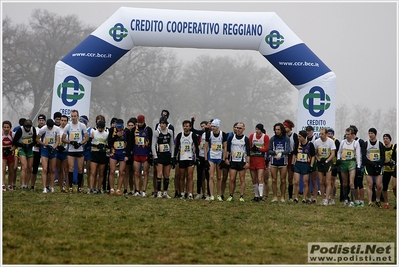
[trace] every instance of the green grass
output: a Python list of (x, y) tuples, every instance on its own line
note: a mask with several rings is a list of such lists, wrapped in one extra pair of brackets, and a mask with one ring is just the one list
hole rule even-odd
[[(325, 206), (287, 203), (250, 203), (253, 193), (249, 173), (247, 176), (246, 203), (240, 203), (237, 198), (232, 202), (211, 202), (203, 200), (188, 201), (177, 199), (165, 199), (117, 196), (56, 193), (52, 194), (41, 194), (40, 173), (35, 192), (17, 190), (3, 193), (3, 264), (307, 264), (307, 242), (396, 242), (396, 211), (392, 209), (386, 210), (374, 207), (354, 208), (343, 207), (336, 199), (337, 206)], [(171, 178), (169, 193), (175, 192)], [(396, 199), (390, 191), (391, 204)], [(150, 180), (148, 193), (152, 191), (152, 184)]]

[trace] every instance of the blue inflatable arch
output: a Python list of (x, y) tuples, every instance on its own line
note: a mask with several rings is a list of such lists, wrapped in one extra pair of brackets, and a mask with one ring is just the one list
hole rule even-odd
[(298, 109), (298, 130), (309, 125), (315, 126), (317, 133), (318, 127), (335, 127), (335, 96), (336, 76), (290, 29), (275, 12), (233, 12), (178, 10), (150, 9), (121, 7), (105, 22), (82, 42), (56, 64), (55, 69), (52, 112), (58, 111), (68, 115), (72, 109), (77, 109), (85, 114), (89, 114), (91, 83), (93, 79), (99, 76), (135, 46), (168, 47), (222, 49), (257, 50), (293, 85), (299, 90)]

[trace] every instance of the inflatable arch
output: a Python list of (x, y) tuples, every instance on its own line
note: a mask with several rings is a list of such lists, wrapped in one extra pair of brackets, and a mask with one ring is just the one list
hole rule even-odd
[(299, 90), (297, 130), (304, 129), (307, 125), (312, 125), (317, 133), (321, 127), (335, 127), (335, 96), (336, 76), (290, 29), (275, 12), (233, 12), (149, 9), (121, 7), (105, 22), (67, 55), (58, 62), (55, 67), (52, 113), (59, 111), (63, 114), (69, 115), (72, 109), (78, 109), (81, 113), (89, 114), (91, 86), (91, 81), (100, 75), (135, 46), (172, 47), (219, 49), (257, 50), (293, 85)]

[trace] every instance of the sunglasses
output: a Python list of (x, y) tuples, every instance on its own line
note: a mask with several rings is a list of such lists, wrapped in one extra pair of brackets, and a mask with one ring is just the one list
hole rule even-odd
[(240, 130), (244, 129), (241, 127), (235, 127), (236, 129)]

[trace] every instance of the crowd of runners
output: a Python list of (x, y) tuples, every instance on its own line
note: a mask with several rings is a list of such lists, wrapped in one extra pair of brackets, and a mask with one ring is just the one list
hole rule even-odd
[[(246, 128), (244, 122), (235, 122), (230, 131), (221, 131), (221, 121), (216, 118), (199, 122), (200, 128), (195, 129), (196, 116), (182, 122), (182, 132), (176, 134), (174, 127), (169, 122), (169, 110), (162, 110), (159, 121), (153, 129), (147, 125), (143, 114), (128, 119), (126, 124), (123, 119), (112, 118), (107, 128), (105, 116), (97, 115), (92, 128), (86, 115), (80, 116), (78, 110), (72, 110), (69, 118), (59, 112), (54, 113), (52, 119), (42, 114), (38, 116), (38, 126), (34, 127), (31, 119), (20, 118), (18, 126), (12, 128), (12, 123), (6, 120), (2, 122), (3, 132), (3, 191), (28, 190), (35, 192), (37, 175), (41, 166), (42, 193), (55, 192), (120, 195), (142, 197), (147, 197), (150, 172), (152, 168), (152, 193), (148, 195), (157, 198), (172, 198), (169, 194), (170, 169), (174, 169), (174, 197), (184, 199), (202, 199), (210, 201), (247, 201), (244, 197), (246, 190), (245, 176), (248, 169), (252, 180), (251, 202), (286, 202), (310, 204), (335, 205), (336, 200), (349, 207), (364, 207), (367, 200), (368, 206), (389, 209), (388, 188), (391, 181), (393, 192), (396, 198), (396, 165), (397, 149), (390, 134), (383, 134), (382, 142), (377, 139), (377, 128), (368, 129), (368, 141), (357, 137), (357, 126), (351, 125), (346, 129), (342, 140), (337, 140), (333, 129), (322, 128), (317, 138), (311, 125), (298, 132), (293, 131), (294, 123), (288, 119), (273, 126), (273, 134), (269, 136), (261, 123), (257, 124), (253, 132), (248, 135), (244, 134)], [(366, 176), (367, 194), (366, 200), (363, 183)], [(237, 175), (240, 182), (237, 197), (236, 192)], [(17, 189), (17, 173), (19, 173), (19, 185)], [(271, 177), (271, 195), (269, 186)]]

